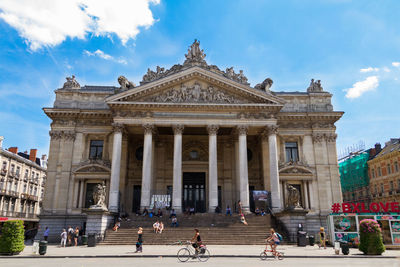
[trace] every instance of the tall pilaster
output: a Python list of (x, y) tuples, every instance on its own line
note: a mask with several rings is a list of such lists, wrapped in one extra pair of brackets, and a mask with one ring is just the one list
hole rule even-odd
[(114, 131), (113, 148), (112, 158), (111, 177), (110, 185), (109, 204), (109, 211), (114, 212), (118, 212), (119, 208), (119, 190), (120, 170), (121, 164), (122, 136), (124, 128), (122, 124), (114, 123), (113, 126)]
[(218, 206), (218, 171), (217, 164), (218, 166), (217, 157), (217, 135), (219, 126), (215, 125), (209, 125), (207, 128), (209, 135), (209, 191), (209, 212), (214, 212), (216, 207)]
[(270, 182), (272, 209), (275, 211), (279, 211), (282, 209), (282, 205), (280, 197), (279, 174), (278, 164), (277, 141), (276, 135), (277, 133), (277, 126), (273, 125), (267, 128), (268, 130), (269, 157), (270, 168)]
[(184, 125), (173, 125), (174, 135), (174, 158), (173, 167), (173, 184), (172, 207), (178, 213), (182, 211), (182, 134), (184, 129)]
[(154, 125), (150, 124), (143, 125), (144, 131), (143, 159), (142, 180), (141, 197), (141, 201), (140, 205), (141, 209), (145, 208), (149, 208), (151, 199), (152, 174), (153, 154), (152, 156), (153, 148), (153, 133), (155, 129)]
[(239, 178), (240, 200), (242, 204), (242, 211), (246, 213), (250, 211), (249, 192), (248, 173), (247, 150), (247, 137), (248, 127), (243, 125), (237, 127), (239, 138)]

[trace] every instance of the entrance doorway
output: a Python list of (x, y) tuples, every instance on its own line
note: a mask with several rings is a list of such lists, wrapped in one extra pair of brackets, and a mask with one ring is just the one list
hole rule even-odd
[(134, 213), (140, 210), (141, 191), (141, 185), (134, 185), (133, 188), (133, 198), (132, 209), (132, 213)]
[(205, 176), (206, 176), (204, 172), (183, 172), (183, 187), (182, 206), (184, 211), (192, 207), (195, 209), (195, 212), (199, 212), (201, 213), (206, 212), (206, 201), (205, 180)]

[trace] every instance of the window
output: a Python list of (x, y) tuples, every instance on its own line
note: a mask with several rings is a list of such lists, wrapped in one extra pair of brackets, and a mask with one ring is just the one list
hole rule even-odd
[(384, 185), (385, 184), (381, 183), (381, 192), (383, 195), (384, 191)]
[(6, 170), (7, 166), (7, 162), (5, 161), (3, 161), (2, 168), (4, 170)]
[(16, 181), (14, 184), (14, 189), (13, 189), (16, 193), (17, 191), (17, 189), (18, 185)]
[(32, 170), (31, 180), (33, 180), (35, 176), (35, 172), (33, 171)]
[(27, 189), (27, 183), (24, 183), (23, 192), (24, 193), (26, 193)]
[(17, 166), (16, 171), (17, 176), (19, 176), (20, 172), (20, 166)]
[(392, 181), (390, 181), (390, 191), (394, 191), (394, 182)]
[(15, 165), (13, 163), (11, 166), (11, 172), (14, 172), (15, 168)]
[(378, 172), (378, 176), (381, 176), (381, 168), (379, 167), (377, 168)]
[(102, 158), (103, 144), (103, 140), (91, 140), (90, 145), (90, 151), (89, 158), (92, 159), (100, 159)]
[(395, 171), (396, 172), (400, 171), (399, 170), (398, 162), (396, 162), (394, 163)]
[(24, 178), (27, 179), (28, 179), (29, 173), (28, 169), (27, 171), (26, 169)]
[(39, 180), (39, 173), (36, 173), (36, 182), (40, 181)]
[(391, 174), (391, 165), (389, 164), (387, 164), (387, 170), (388, 174)]
[(298, 160), (298, 147), (297, 142), (286, 142), (285, 144), (286, 158), (286, 162), (297, 162)]
[(375, 178), (375, 170), (373, 168), (371, 172), (372, 178)]

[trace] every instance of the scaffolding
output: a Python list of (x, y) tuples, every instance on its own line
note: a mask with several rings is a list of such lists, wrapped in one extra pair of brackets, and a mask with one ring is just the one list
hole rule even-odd
[(339, 163), (339, 168), (342, 192), (351, 192), (358, 188), (365, 187), (369, 185), (368, 167), (367, 161), (369, 160), (369, 150), (360, 151), (355, 153), (351, 153), (346, 157), (342, 159)]

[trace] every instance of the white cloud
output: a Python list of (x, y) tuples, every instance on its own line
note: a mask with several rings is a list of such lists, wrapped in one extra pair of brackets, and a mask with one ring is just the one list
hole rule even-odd
[(385, 67), (382, 69), (386, 72), (390, 72), (391, 70), (387, 67)]
[(369, 68), (360, 69), (360, 72), (364, 73), (368, 72), (372, 72), (375, 71), (375, 72), (379, 71), (379, 68), (367, 67)]
[(106, 60), (110, 60), (121, 64), (127, 64), (127, 61), (124, 59), (123, 58), (117, 59), (110, 55), (105, 53), (102, 51), (98, 49), (97, 50), (93, 52), (87, 51), (89, 50), (85, 50), (82, 52), (88, 56), (96, 56)]
[(379, 83), (378, 76), (370, 76), (365, 79), (365, 80), (354, 83), (352, 88), (345, 90), (347, 91), (346, 98), (351, 98), (351, 99), (360, 97), (363, 94), (368, 91), (369, 91), (373, 90), (378, 87)]
[(149, 7), (150, 3), (155, 4), (159, 4), (161, 0), (115, 0), (111, 1), (107, 0), (61, 0), (57, 1), (51, 0), (2, 0), (0, 3), (0, 18), (17, 30), (20, 36), (25, 39), (28, 44), (30, 49), (34, 51), (45, 46), (54, 46), (60, 44), (68, 38), (74, 38), (85, 39), (89, 32), (97, 36), (109, 36), (112, 34), (118, 35), (124, 45), (130, 39), (134, 39), (140, 31), (140, 27), (148, 28), (155, 22), (153, 15)]
[(400, 62), (392, 62), (392, 66), (396, 67), (400, 67)]

